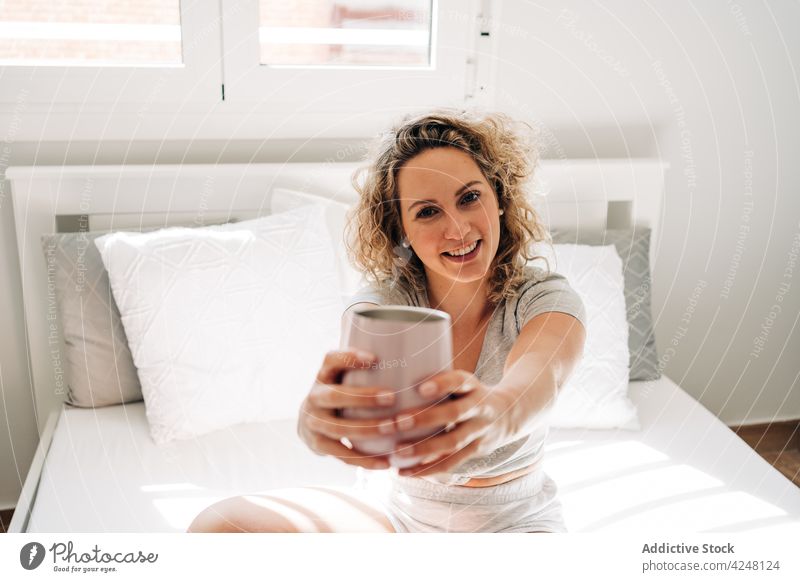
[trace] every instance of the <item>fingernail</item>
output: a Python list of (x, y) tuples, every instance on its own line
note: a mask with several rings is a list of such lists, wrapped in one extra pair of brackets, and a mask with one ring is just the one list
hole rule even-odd
[(437, 387), (436, 383), (431, 381), (427, 381), (420, 386), (420, 393), (425, 396), (432, 396), (435, 392)]
[(394, 432), (394, 423), (391, 421), (387, 421), (378, 425), (378, 429), (380, 433), (385, 434), (390, 434)]
[(394, 393), (390, 392), (383, 393), (379, 393), (376, 398), (378, 403), (384, 405), (389, 405), (393, 403), (395, 398)]
[(414, 420), (412, 416), (408, 415), (401, 415), (397, 417), (397, 424), (399, 428), (404, 430), (412, 428), (414, 424)]
[(356, 350), (356, 355), (361, 359), (372, 361), (376, 358), (375, 357), (374, 355), (362, 350)]

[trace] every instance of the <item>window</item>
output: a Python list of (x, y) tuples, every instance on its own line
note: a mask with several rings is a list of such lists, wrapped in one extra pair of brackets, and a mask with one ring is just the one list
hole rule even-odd
[(431, 44), (431, 0), (342, 0), (335, 2), (320, 0), (303, 0), (296, 2), (281, 0), (261, 0), (259, 4), (259, 36), (261, 64), (270, 65), (343, 66), (430, 66)]
[(403, 112), (438, 105), (462, 106), (478, 84), (475, 56), (486, 51), (484, 36), (478, 34), (478, 14), (491, 0), (58, 0), (0, 0), (0, 108), (14, 114), (16, 139), (184, 139), (229, 137), (253, 139), (369, 135)]
[(182, 63), (180, 11), (178, 0), (140, 0), (135, 2), (92, 0), (75, 0), (68, 2), (53, 2), (49, 0), (4, 0), (0, 17), (0, 65), (43, 65), (66, 66), (101, 65), (161, 65)]
[(221, 83), (219, 6), (212, 0), (135, 0), (72, 0), (61, 2), (42, 0), (5, 0), (0, 18), (0, 103), (15, 103), (23, 94), (26, 106), (47, 105), (80, 105), (84, 107), (101, 103), (111, 106), (160, 102), (219, 101)]
[(450, 0), (384, 0), (296, 0), (290, 3), (276, 0), (222, 0), (224, 5), (223, 34), (225, 96), (233, 102), (266, 103), (279, 110), (359, 112), (368, 109), (394, 110), (463, 103), (467, 80), (467, 62), (470, 57), (476, 28), (477, 2)]

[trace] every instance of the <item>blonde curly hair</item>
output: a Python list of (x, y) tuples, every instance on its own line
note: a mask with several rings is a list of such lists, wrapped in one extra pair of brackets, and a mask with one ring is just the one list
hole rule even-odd
[(403, 235), (399, 197), (397, 190), (397, 174), (406, 162), (423, 151), (443, 147), (454, 147), (470, 154), (495, 192), (499, 208), (504, 210), (500, 223), (500, 242), (491, 267), (488, 301), (493, 304), (513, 296), (516, 288), (525, 281), (524, 269), (528, 261), (541, 257), (549, 265), (546, 258), (532, 255), (532, 243), (551, 240), (549, 234), (526, 197), (526, 186), (538, 163), (538, 152), (527, 136), (533, 132), (522, 132), (519, 124), (504, 114), (446, 109), (404, 118), (401, 123), (379, 137), (366, 157), (367, 165), (358, 169), (353, 176), (353, 184), (359, 195), (359, 202), (348, 218), (346, 229), (346, 244), (349, 260), (364, 273), (368, 281), (392, 287), (402, 284), (421, 293), (427, 288), (423, 263), (412, 251), (401, 246)]

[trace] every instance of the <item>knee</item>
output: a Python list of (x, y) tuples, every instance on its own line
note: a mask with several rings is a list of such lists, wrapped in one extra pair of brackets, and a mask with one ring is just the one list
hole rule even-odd
[(249, 533), (258, 532), (299, 533), (298, 529), (291, 524), (286, 518), (277, 512), (262, 507), (256, 510), (244, 499), (240, 497), (234, 497), (215, 503), (201, 511), (194, 519), (187, 529), (187, 533)]
[(218, 502), (202, 510), (194, 519), (187, 529), (187, 533), (233, 533), (244, 531), (235, 522), (233, 518), (226, 510), (225, 502)]

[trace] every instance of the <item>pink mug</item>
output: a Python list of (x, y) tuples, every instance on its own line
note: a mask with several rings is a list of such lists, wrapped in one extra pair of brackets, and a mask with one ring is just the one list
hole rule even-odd
[[(348, 347), (365, 350), (377, 356), (378, 360), (369, 368), (349, 370), (343, 376), (343, 384), (358, 386), (383, 386), (395, 391), (396, 397), (393, 406), (366, 408), (347, 408), (342, 410), (342, 417), (351, 419), (392, 417), (406, 410), (432, 404), (442, 397), (426, 398), (419, 395), (418, 386), (427, 379), (441, 372), (452, 369), (452, 349), (451, 318), (446, 312), (427, 308), (404, 306), (382, 306), (358, 309), (354, 312), (346, 343)], [(410, 467), (419, 463), (420, 457), (400, 457), (394, 454), (402, 443), (420, 440), (441, 430), (443, 427), (406, 430), (384, 437), (352, 440), (353, 448), (366, 454), (389, 455), (390, 465), (401, 468)]]

